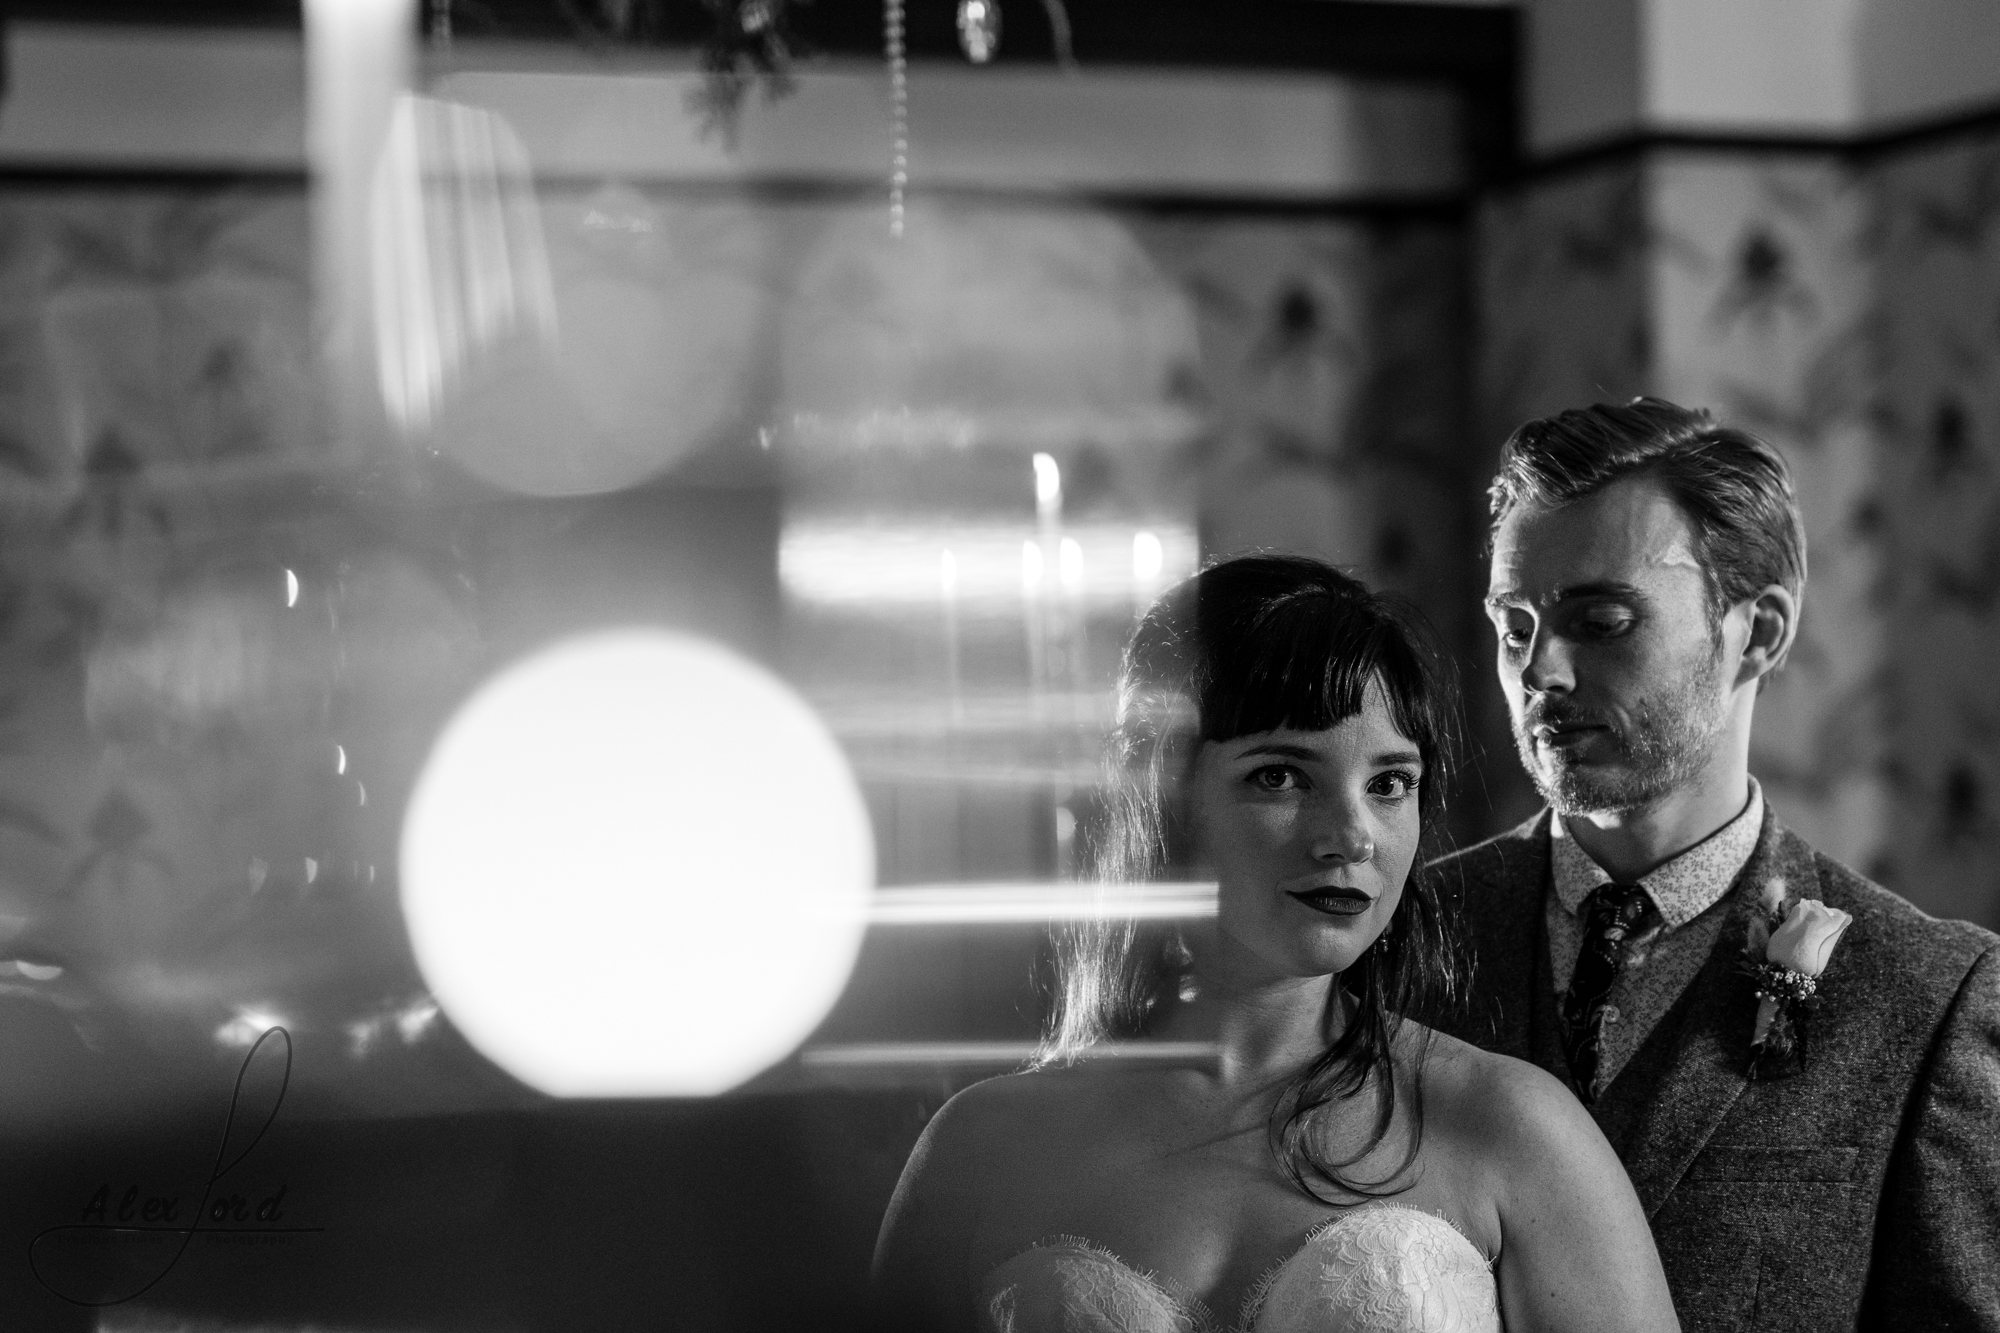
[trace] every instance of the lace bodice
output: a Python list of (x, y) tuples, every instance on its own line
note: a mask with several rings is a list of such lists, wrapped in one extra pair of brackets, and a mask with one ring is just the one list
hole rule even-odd
[[(1252, 1290), (1234, 1327), (1237, 1333), (1500, 1333), (1497, 1293), (1491, 1265), (1464, 1235), (1443, 1218), (1402, 1205), (1370, 1204), (1348, 1211), (1315, 1229), (1297, 1251), (1270, 1270)], [(984, 1329), (992, 1333), (1223, 1333), (1224, 1326), (1198, 1302), (1175, 1297), (1149, 1275), (1132, 1269), (1109, 1251), (1067, 1235), (1045, 1241), (999, 1264), (986, 1276), (980, 1295)]]

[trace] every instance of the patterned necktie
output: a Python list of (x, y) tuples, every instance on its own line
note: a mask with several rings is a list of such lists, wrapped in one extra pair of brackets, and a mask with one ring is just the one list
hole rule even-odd
[(1637, 885), (1603, 884), (1586, 898), (1584, 939), (1578, 954), (1569, 989), (1562, 1001), (1562, 1041), (1570, 1069), (1582, 1099), (1587, 1103), (1594, 1100), (1600, 1038), (1609, 992), (1625, 961), (1625, 941), (1649, 908), (1643, 889)]

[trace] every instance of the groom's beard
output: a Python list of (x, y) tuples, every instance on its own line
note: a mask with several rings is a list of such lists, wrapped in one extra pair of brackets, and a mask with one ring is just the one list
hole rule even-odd
[[(1628, 812), (1648, 807), (1690, 784), (1703, 772), (1725, 725), (1721, 694), (1722, 647), (1719, 636), (1693, 654), (1659, 691), (1640, 700), (1623, 723), (1542, 696), (1531, 702), (1514, 724), (1518, 756), (1544, 799), (1559, 815)], [(1573, 723), (1601, 725), (1609, 728), (1596, 744), (1613, 748), (1616, 762), (1606, 763), (1600, 747), (1596, 762), (1583, 762), (1561, 748), (1537, 746), (1534, 736), (1535, 727)]]

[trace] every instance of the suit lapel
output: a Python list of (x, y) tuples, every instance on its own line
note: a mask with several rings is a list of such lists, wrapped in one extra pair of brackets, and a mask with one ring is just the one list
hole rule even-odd
[(1533, 967), (1534, 989), (1528, 1050), (1531, 1061), (1564, 1082), (1573, 1092), (1577, 1090), (1562, 1043), (1560, 1019), (1547, 924), (1547, 907), (1545, 901), (1538, 901), (1535, 917), (1536, 922)]
[(1758, 845), (1732, 888), (1727, 905), (1729, 916), (1705, 965), (1592, 1110), (1628, 1170), (1649, 1219), (1668, 1196), (1749, 1083), (1744, 1073), (1756, 1006), (1752, 982), (1740, 966), (1746, 928), (1764, 882), (1783, 875), (1797, 894), (1816, 892), (1816, 874), (1803, 845), (1783, 831), (1767, 807)]
[(1517, 1058), (1534, 1060), (1536, 1013), (1544, 1004), (1539, 992), (1544, 983), (1545, 958), (1538, 971), (1537, 953), (1546, 954), (1542, 921), (1548, 857), (1545, 812), (1520, 827), (1497, 848), (1501, 859), (1489, 882), (1475, 886), (1475, 947), (1478, 971), (1473, 992), (1490, 1011), (1476, 1016), (1487, 1024), (1492, 1036), (1490, 1048)]

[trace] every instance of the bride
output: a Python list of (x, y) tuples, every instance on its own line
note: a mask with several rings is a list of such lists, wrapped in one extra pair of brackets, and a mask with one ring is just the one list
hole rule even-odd
[[(1215, 878), (1218, 914), (1199, 931), (1097, 920), (1060, 940), (1058, 1010), (1038, 1068), (968, 1087), (933, 1117), (906, 1166), (879, 1237), (874, 1268), (885, 1320), (898, 1328), (1016, 1333), (1367, 1330), (1672, 1330), (1678, 1327), (1649, 1230), (1623, 1168), (1583, 1107), (1545, 1072), (1431, 1031), (1411, 1018), (1454, 990), (1450, 909), (1417, 861), (1440, 817), (1454, 708), (1442, 666), (1415, 617), (1324, 564), (1293, 557), (1250, 557), (1215, 565), (1169, 592), (1146, 615), (1127, 650), (1114, 741), (1111, 825), (1096, 849), (1100, 879)], [(1089, 1058), (1107, 1040), (1214, 1042), (1218, 1059), (1202, 1067), (1132, 1068)]]

